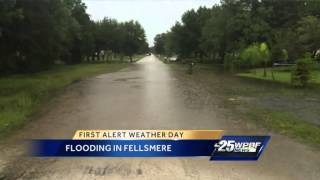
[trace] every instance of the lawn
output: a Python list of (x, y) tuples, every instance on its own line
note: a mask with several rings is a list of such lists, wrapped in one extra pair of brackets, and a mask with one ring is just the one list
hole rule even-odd
[(297, 117), (294, 113), (281, 111), (269, 110), (263, 108), (259, 108), (251, 106), (249, 111), (245, 112), (245, 116), (260, 126), (273, 131), (292, 137), (297, 138), (306, 143), (318, 148), (320, 147), (319, 143), (320, 143), (320, 126), (305, 121)]
[[(271, 69), (268, 69), (268, 74), (267, 78), (263, 78), (263, 69), (256, 69), (256, 73), (252, 71), (248, 73), (243, 73), (237, 76), (250, 77), (248, 78), (236, 77), (231, 73), (224, 73), (219, 66), (214, 65), (196, 64), (194, 74), (189, 78), (194, 80), (201, 89), (208, 88), (212, 95), (223, 99), (223, 106), (230, 110), (230, 114), (226, 114), (230, 117), (247, 120), (257, 125), (257, 128), (262, 128), (267, 130), (273, 132), (289, 136), (294, 138), (313, 147), (319, 148), (320, 140), (320, 126), (314, 121), (318, 122), (320, 102), (319, 87), (311, 88), (294, 88), (289, 85), (285, 85), (291, 82), (291, 71), (287, 68), (278, 68), (274, 73), (276, 81), (282, 83), (265, 83), (265, 80), (272, 81)], [(178, 64), (170, 64), (170, 66), (184, 73), (186, 72), (186, 66)], [(314, 78), (312, 82), (320, 83), (320, 71), (313, 71)], [(250, 78), (259, 79), (263, 79), (257, 81)]]
[(22, 126), (26, 121), (36, 110), (43, 101), (48, 99), (49, 95), (53, 92), (58, 90), (75, 81), (99, 74), (100, 73), (114, 72), (128, 66), (128, 64), (81, 64), (79, 65), (73, 65), (67, 66), (63, 65), (54, 67), (50, 70), (38, 73), (32, 74), (16, 75), (0, 78), (0, 134), (8, 132), (11, 130)]
[[(249, 119), (253, 120), (258, 124), (267, 129), (286, 135), (300, 139), (304, 142), (312, 145), (317, 144), (316, 148), (319, 147), (320, 139), (320, 129), (319, 125), (306, 121), (314, 115), (316, 116), (318, 111), (318, 104), (319, 96), (317, 93), (318, 88), (308, 88), (302, 89), (292, 88), (289, 86), (270, 85), (261, 83), (260, 87), (266, 89), (255, 92), (248, 93), (251, 98), (259, 99), (254, 102), (247, 103), (248, 109), (244, 115)], [(257, 79), (278, 82), (285, 84), (291, 84), (291, 70), (287, 67), (285, 68), (267, 68), (267, 77), (263, 77), (263, 68), (254, 69), (248, 72), (236, 74), (237, 76)], [(310, 82), (315, 85), (320, 85), (320, 70), (312, 70), (312, 78)], [(257, 84), (248, 84), (252, 88), (250, 89), (258, 88), (259, 82), (254, 82)], [(281, 109), (278, 101), (272, 100), (275, 97), (281, 100), (281, 102), (289, 102), (287, 103), (281, 103)], [(273, 71), (275, 80), (273, 80), (271, 72)], [(269, 100), (260, 97), (270, 97)], [(257, 92), (261, 93), (256, 96)], [(303, 112), (305, 109), (310, 110)]]
[[(291, 70), (288, 68), (267, 68), (267, 76), (265, 77), (263, 76), (263, 72), (264, 72), (263, 68), (258, 68), (256, 69), (250, 70), (250, 71), (237, 74), (237, 75), (241, 77), (245, 77), (259, 79), (264, 80), (273, 81), (284, 83), (291, 83)], [(320, 70), (315, 70), (313, 71), (312, 72), (312, 78), (310, 82), (316, 84), (320, 84)], [(274, 80), (273, 80), (272, 75), (272, 71), (274, 75)]]

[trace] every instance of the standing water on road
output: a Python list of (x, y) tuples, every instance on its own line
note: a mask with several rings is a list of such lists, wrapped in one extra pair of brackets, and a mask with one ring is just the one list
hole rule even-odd
[[(150, 177), (157, 179), (210, 179), (214, 178), (227, 179), (271, 179), (277, 177), (276, 179), (302, 179), (308, 177), (314, 179), (319, 176), (320, 158), (310, 149), (283, 136), (274, 134), (268, 148), (258, 162), (227, 163), (219, 162), (209, 162), (207, 158), (172, 158), (168, 159), (152, 158), (145, 159), (140, 158), (38, 158), (24, 157), (23, 139), (40, 138), (70, 138), (76, 130), (81, 129), (223, 129), (229, 134), (264, 134), (269, 133), (242, 120), (227, 107), (219, 94), (219, 90), (210, 93), (203, 83), (210, 85), (214, 80), (216, 84), (223, 83), (214, 76), (209, 80), (202, 79), (199, 83), (195, 76), (191, 77), (184, 72), (163, 63), (156, 57), (152, 55), (144, 58), (127, 68), (114, 73), (104, 74), (76, 83), (67, 88), (59, 97), (51, 102), (45, 113), (40, 113), (35, 120), (11, 138), (1, 143), (0, 173), (4, 178), (11, 179), (19, 178), (26, 179), (72, 179), (91, 178), (99, 179), (110, 178), (125, 178), (138, 179)], [(202, 74), (198, 71), (198, 75)]]

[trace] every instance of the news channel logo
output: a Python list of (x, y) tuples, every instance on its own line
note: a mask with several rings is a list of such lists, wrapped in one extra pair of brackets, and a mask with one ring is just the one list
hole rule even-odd
[(270, 136), (223, 136), (221, 140), (214, 145), (214, 150), (213, 152), (210, 160), (258, 160), (260, 156), (264, 150), (267, 144), (270, 139)]

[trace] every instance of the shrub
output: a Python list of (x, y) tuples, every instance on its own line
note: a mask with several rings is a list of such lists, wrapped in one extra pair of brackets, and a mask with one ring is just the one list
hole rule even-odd
[(224, 69), (226, 70), (230, 70), (232, 72), (235, 70), (238, 65), (238, 56), (236, 54), (232, 53), (226, 53), (224, 57)]
[(300, 59), (296, 62), (296, 65), (292, 73), (292, 83), (295, 87), (296, 86), (306, 87), (311, 79), (311, 73), (313, 58), (312, 60), (311, 56), (306, 55), (304, 58)]
[(241, 61), (240, 62), (240, 66), (243, 68), (252, 68), (258, 65), (262, 59), (260, 51), (259, 47), (260, 48), (258, 44), (254, 44), (243, 50), (240, 56)]

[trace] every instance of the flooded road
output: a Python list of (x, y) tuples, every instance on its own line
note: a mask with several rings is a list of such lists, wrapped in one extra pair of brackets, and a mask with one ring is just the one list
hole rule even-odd
[(60, 138), (70, 139), (77, 129), (221, 129), (226, 130), (226, 134), (252, 134), (270, 134), (241, 119), (230, 109), (223, 104), (224, 98), (220, 96), (218, 86), (207, 87), (211, 83), (222, 84), (224, 80), (213, 76), (211, 80), (203, 79), (195, 79), (185, 73), (178, 72), (160, 61), (154, 56), (148, 56), (129, 67), (118, 72), (100, 75), (71, 85), (64, 90), (59, 96), (51, 101), (36, 115), (31, 123), (11, 137), (0, 143), (0, 179), (211, 179), (320, 179), (320, 159), (319, 152), (281, 135), (273, 134), (270, 142), (258, 162), (221, 162), (217, 161), (211, 162), (206, 158), (33, 158), (24, 156), (24, 139), (39, 138), (55, 139)]

